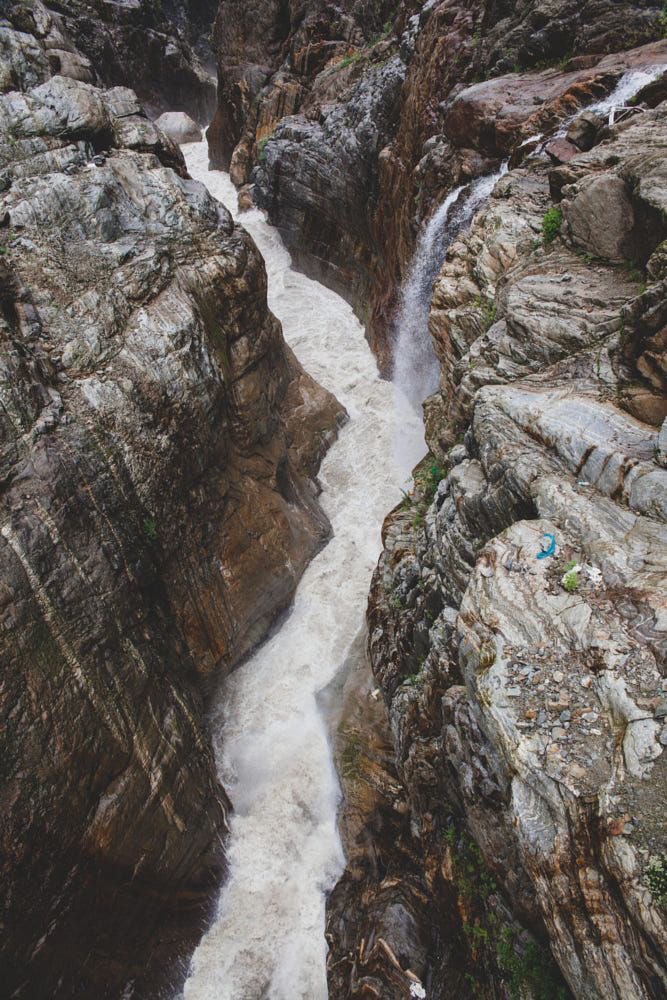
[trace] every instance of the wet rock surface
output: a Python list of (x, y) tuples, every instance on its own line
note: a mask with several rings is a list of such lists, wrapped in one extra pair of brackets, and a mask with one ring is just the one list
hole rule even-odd
[(28, 85), (0, 96), (0, 648), (3, 670), (2, 949), (3, 990), (14, 997), (153, 996), (178, 986), (184, 952), (201, 930), (210, 895), (221, 876), (228, 800), (218, 783), (204, 715), (205, 694), (258, 642), (286, 605), (307, 562), (328, 536), (329, 527), (317, 504), (316, 468), (343, 415), (337, 402), (307, 376), (283, 341), (280, 324), (267, 309), (265, 266), (251, 239), (201, 185), (188, 178), (179, 148), (145, 116), (134, 92), (121, 87), (103, 91), (83, 80), (49, 73), (35, 36), (5, 31), (20, 70), (9, 82)]
[[(651, 878), (666, 850), (663, 709), (665, 694), (665, 485), (661, 446), (667, 402), (664, 366), (665, 287), (664, 218), (665, 103), (596, 133), (595, 145), (557, 166), (547, 153), (525, 161), (502, 178), (469, 229), (452, 244), (434, 287), (430, 329), (441, 367), (441, 390), (426, 402), (426, 426), (431, 455), (415, 473), (415, 490), (384, 524), (385, 549), (371, 589), (368, 614), (370, 663), (387, 707), (399, 789), (386, 789), (368, 824), (393, 808), (408, 818), (347, 871), (329, 904), (330, 978), (334, 996), (413, 997), (416, 977), (429, 997), (460, 996), (511, 996), (521, 989), (543, 996), (659, 998), (667, 990), (665, 903)], [(407, 907), (409, 919), (390, 919), (399, 906)]]
[[(419, 225), (432, 214), (450, 189), (492, 169), (525, 139), (568, 118), (575, 110), (608, 94), (624, 70), (645, 60), (665, 59), (665, 44), (660, 42), (659, 5), (596, 3), (582, 6), (568, 3), (522, 5), (510, 12), (497, 5), (442, 3), (327, 7), (312, 3), (286, 16), (278, 6), (258, 0), (250, 6), (226, 0), (220, 6), (215, 32), (218, 53), (219, 107), (208, 134), (212, 163), (229, 170), (237, 186), (255, 181), (255, 196), (298, 254), (299, 265), (345, 293), (368, 326), (370, 340), (384, 370), (390, 369), (392, 319), (398, 290), (409, 266)], [(363, 124), (372, 105), (374, 125)], [(619, 41), (618, 24), (625, 24), (624, 39)], [(259, 34), (251, 25), (257, 20), (264, 26)], [(636, 56), (618, 50), (638, 48)], [(654, 46), (643, 57), (644, 43)]]

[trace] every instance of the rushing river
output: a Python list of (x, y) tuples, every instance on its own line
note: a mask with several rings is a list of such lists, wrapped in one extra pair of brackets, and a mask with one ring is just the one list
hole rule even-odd
[[(340, 670), (362, 627), (371, 575), (381, 550), (380, 528), (385, 515), (400, 498), (408, 470), (397, 466), (392, 438), (395, 388), (380, 377), (362, 327), (348, 305), (337, 295), (295, 271), (278, 234), (255, 209), (239, 219), (254, 238), (267, 263), (269, 305), (282, 322), (285, 338), (307, 371), (345, 405), (351, 418), (325, 459), (320, 472), (321, 502), (333, 526), (333, 538), (308, 567), (298, 587), (293, 607), (278, 631), (223, 684), (214, 714), (213, 729), (219, 775), (234, 804), (228, 852), (230, 873), (219, 900), (217, 917), (196, 950), (184, 994), (188, 1000), (317, 1000), (326, 997), (325, 895), (343, 869), (343, 855), (336, 824), (339, 790), (325, 723), (316, 698)], [(225, 173), (208, 170), (207, 146), (204, 142), (183, 147), (189, 171), (236, 215), (236, 190)], [(406, 407), (404, 432), (415, 442), (412, 464), (424, 450), (420, 420)]]

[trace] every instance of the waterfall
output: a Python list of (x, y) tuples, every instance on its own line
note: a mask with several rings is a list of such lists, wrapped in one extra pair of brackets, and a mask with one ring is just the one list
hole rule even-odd
[(584, 111), (594, 113), (608, 120), (608, 125), (613, 125), (615, 111), (626, 106), (638, 93), (664, 73), (666, 68), (663, 64), (647, 68), (630, 70), (621, 77), (613, 91), (606, 97), (583, 109), (575, 115), (568, 121), (568, 125)]
[(630, 101), (645, 87), (660, 77), (666, 71), (665, 63), (654, 66), (627, 71), (618, 81), (611, 93), (600, 100), (579, 109), (564, 120), (555, 132), (547, 136), (542, 133), (529, 137), (522, 142), (519, 148), (537, 142), (536, 148), (529, 154), (528, 159), (536, 158), (544, 154), (545, 145), (554, 138), (563, 138), (572, 124), (584, 113), (593, 113), (607, 119), (607, 125), (613, 125), (617, 111), (627, 107)]
[(398, 391), (395, 419), (395, 458), (400, 467), (409, 472), (424, 454), (425, 446), (421, 423), (415, 427), (415, 433), (407, 433), (405, 425), (410, 410), (420, 414), (423, 401), (438, 388), (439, 367), (428, 328), (428, 322), (433, 286), (448, 248), (456, 236), (468, 228), (475, 214), (489, 197), (497, 181), (508, 169), (506, 161), (497, 172), (479, 178), (451, 192), (420, 233), (411, 266), (401, 291), (394, 327), (392, 379)]
[[(281, 627), (223, 684), (210, 719), (219, 775), (234, 804), (228, 844), (229, 874), (220, 897), (216, 917), (196, 951), (184, 990), (186, 1000), (325, 1000), (326, 994), (325, 897), (342, 871), (343, 857), (337, 827), (339, 791), (326, 724), (317, 699), (349, 658), (365, 625), (365, 608), (372, 574), (381, 551), (381, 526), (387, 510), (400, 499), (401, 473), (392, 458), (391, 416), (394, 410), (394, 386), (380, 377), (362, 327), (350, 307), (339, 296), (294, 270), (277, 230), (269, 226), (260, 211), (250, 211), (241, 220), (263, 254), (267, 266), (269, 306), (282, 322), (285, 338), (305, 368), (346, 406), (350, 418), (320, 469), (321, 503), (333, 526), (333, 537), (308, 567), (298, 587), (292, 609)], [(235, 213), (236, 192), (227, 174), (208, 170), (206, 143), (183, 147), (189, 172)], [(412, 414), (405, 427), (412, 434), (418, 418)]]

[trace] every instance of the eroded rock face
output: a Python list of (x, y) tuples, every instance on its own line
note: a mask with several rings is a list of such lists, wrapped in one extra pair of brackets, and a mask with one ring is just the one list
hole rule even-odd
[[(270, 221), (276, 225), (300, 267), (334, 288), (355, 304), (365, 320), (371, 319), (368, 309), (362, 307), (370, 276), (380, 269), (381, 249), (374, 222), (378, 191), (376, 151), (386, 145), (396, 113), (404, 69), (400, 59), (396, 57), (364, 76), (347, 103), (336, 106), (318, 122), (294, 116), (278, 126), (264, 152), (264, 158), (255, 175), (257, 201), (267, 210)], [(303, 183), (303, 170), (308, 175), (308, 184)]]
[[(641, 47), (660, 37), (659, 2), (618, 4), (602, 0), (583, 5), (562, 1), (506, 8), (495, 4), (440, 2), (432, 4), (369, 5), (308, 3), (288, 11), (260, 0), (250, 5), (223, 0), (216, 23), (219, 87), (218, 110), (208, 134), (213, 165), (229, 170), (238, 187), (254, 180), (257, 198), (289, 242), (300, 231), (299, 264), (343, 292), (368, 324), (369, 338), (384, 370), (389, 370), (396, 293), (407, 272), (419, 226), (435, 211), (451, 188), (490, 171), (534, 132), (546, 130), (584, 105), (608, 94), (634, 57), (617, 51)], [(665, 43), (654, 43), (655, 53), (645, 52), (645, 58), (665, 58)], [(359, 127), (371, 102), (376, 125)], [(403, 84), (388, 84), (390, 67)], [(524, 71), (539, 64), (548, 67), (529, 75)]]
[[(667, 399), (664, 365), (665, 302), (664, 166), (667, 140), (665, 103), (610, 129), (593, 148), (554, 168), (547, 155), (525, 162), (503, 178), (469, 230), (451, 246), (434, 288), (430, 326), (441, 367), (441, 389), (426, 405), (426, 427), (432, 456), (417, 474), (414, 497), (389, 516), (384, 531), (385, 546), (369, 601), (369, 652), (373, 672), (387, 704), (400, 789), (386, 790), (368, 820), (370, 830), (392, 803), (410, 817), (390, 842), (378, 836), (380, 865), (369, 860), (346, 873), (332, 900), (330, 978), (338, 996), (406, 997), (416, 976), (431, 997), (462, 996), (507, 996), (521, 983), (547, 996), (660, 998), (667, 990), (665, 901), (651, 891), (649, 871), (666, 852), (665, 800), (665, 472), (661, 448)], [(556, 197), (563, 216), (560, 230), (543, 236), (543, 219)], [(356, 917), (340, 932), (341, 904)], [(410, 918), (391, 920), (398, 906), (406, 907)], [(563, 978), (547, 965), (550, 950)]]
[(0, 78), (0, 90), (25, 89), (54, 75), (61, 75), (86, 82), (109, 86), (132, 86), (146, 107), (156, 115), (163, 111), (180, 110), (187, 112), (203, 125), (209, 121), (215, 107), (216, 91), (212, 70), (212, 55), (208, 42), (215, 6), (210, 0), (189, 0), (185, 3), (105, 0), (93, 6), (79, 0), (70, 0), (66, 5), (43, 3), (39, 0), (20, 0), (1, 12), (9, 21), (0, 22), (0, 52), (3, 56)]
[[(323, 448), (342, 418), (340, 406), (305, 374), (283, 341), (280, 325), (267, 308), (265, 266), (251, 239), (187, 172), (178, 147), (145, 117), (132, 90), (103, 91), (76, 79), (55, 76), (25, 90), (0, 96), (0, 414), (0, 649), (4, 670), (1, 708), (5, 773), (2, 792), (3, 987), (14, 996), (147, 996), (178, 985), (178, 960), (201, 924), (207, 896), (221, 874), (228, 802), (217, 781), (203, 713), (203, 696), (261, 637), (290, 599), (304, 566), (329, 533), (312, 480)], [(39, 49), (20, 37), (15, 45), (25, 54)]]

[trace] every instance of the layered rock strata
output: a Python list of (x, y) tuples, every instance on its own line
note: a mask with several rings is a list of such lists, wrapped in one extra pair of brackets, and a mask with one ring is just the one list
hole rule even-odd
[(155, 996), (166, 985), (176, 988), (186, 941), (198, 932), (208, 894), (221, 874), (228, 802), (217, 781), (203, 710), (204, 694), (256, 644), (286, 605), (308, 560), (328, 536), (329, 527), (316, 502), (316, 466), (343, 416), (340, 406), (305, 374), (283, 340), (280, 324), (267, 309), (265, 266), (251, 239), (186, 171), (179, 149), (145, 117), (134, 93), (121, 87), (106, 91), (59, 75), (44, 80), (38, 42), (17, 31), (10, 45), (23, 55), (23, 82), (36, 84), (0, 95), (0, 655), (2, 662), (2, 853), (3, 989), (11, 996)]
[[(369, 602), (369, 653), (374, 675), (387, 705), (399, 787), (369, 778), (381, 801), (368, 811), (357, 850), (371, 831), (373, 850), (360, 851), (335, 892), (329, 908), (330, 976), (333, 996), (430, 996), (495, 996), (659, 998), (667, 992), (665, 895), (659, 879), (667, 849), (665, 821), (667, 710), (665, 671), (667, 550), (665, 461), (667, 276), (665, 272), (667, 103), (635, 113), (614, 127), (588, 122), (586, 148), (559, 165), (546, 154), (526, 160), (498, 183), (488, 205), (450, 248), (434, 289), (430, 329), (441, 366), (441, 389), (425, 406), (431, 457), (417, 473), (415, 491), (386, 521), (383, 552)], [(363, 782), (372, 752), (361, 747), (356, 779)]]
[[(219, 85), (218, 111), (208, 134), (213, 164), (229, 169), (236, 185), (255, 182), (255, 196), (284, 237), (301, 266), (345, 294), (368, 325), (369, 338), (385, 371), (390, 367), (392, 317), (399, 288), (411, 258), (418, 228), (452, 187), (490, 171), (516, 144), (516, 133), (523, 124), (539, 122), (541, 130), (611, 90), (628, 64), (624, 57), (606, 55), (660, 38), (660, 4), (652, 3), (529, 4), (509, 11), (496, 4), (443, 2), (423, 4), (326, 6), (314, 2), (287, 13), (278, 5), (223, 0), (216, 23)], [(476, 116), (458, 98), (463, 88), (475, 86)], [(542, 66), (526, 93), (522, 68)], [(498, 106), (509, 108), (496, 123)]]
[(215, 5), (209, 0), (190, 0), (185, 4), (139, 1), (130, 3), (107, 0), (93, 5), (81, 0), (71, 0), (66, 4), (23, 0), (0, 6), (0, 14), (8, 19), (3, 26), (0, 20), (0, 74), (9, 78), (3, 81), (3, 89), (32, 87), (55, 73), (102, 86), (131, 86), (152, 114), (173, 110), (187, 111), (203, 125), (210, 120), (215, 107), (216, 93), (210, 37)]

